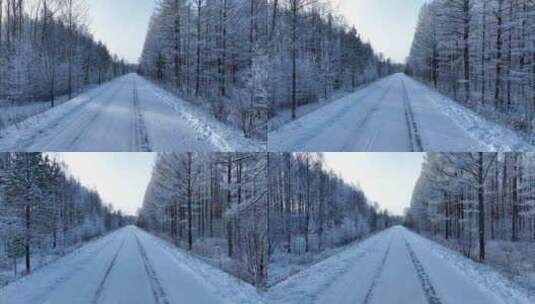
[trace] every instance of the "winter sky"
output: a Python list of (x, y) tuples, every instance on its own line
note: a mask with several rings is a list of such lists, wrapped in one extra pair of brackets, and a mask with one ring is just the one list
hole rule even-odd
[(329, 0), (332, 4), (333, 8), (344, 16), (349, 23), (355, 25), (362, 38), (366, 41), (370, 41), (375, 50), (379, 52), (399, 63), (404, 62), (409, 53), (412, 42), (420, 7), (428, 0)]
[(58, 157), (66, 163), (72, 175), (79, 178), (80, 182), (87, 187), (96, 189), (106, 203), (111, 203), (115, 209), (120, 209), (124, 213), (131, 215), (135, 215), (137, 210), (142, 204), (146, 188), (149, 182), (156, 155), (155, 153), (59, 153)]
[[(322, 0), (331, 2), (334, 9), (345, 17), (349, 23), (355, 25), (364, 40), (370, 41), (376, 50), (398, 62), (403, 62), (408, 55), (412, 41), (419, 9), (426, 0)], [(157, 0), (90, 0), (89, 5), (89, 18), (91, 31), (97, 39), (101, 40), (107, 45), (111, 52), (116, 54), (132, 63), (137, 63), (141, 53), (150, 18)]]
[(341, 175), (345, 182), (358, 184), (365, 193), (369, 200), (377, 201), (381, 208), (385, 208), (391, 213), (398, 215), (402, 215), (405, 208), (409, 206), (413, 190), (420, 173), (424, 155), (423, 153), (325, 153), (325, 158), (327, 166)]
[(153, 14), (154, 8), (157, 0), (92, 0), (88, 1), (89, 7), (89, 14), (90, 30), (94, 34), (95, 38), (102, 41), (107, 45), (111, 52), (126, 60), (131, 63), (137, 63), (141, 54), (151, 15)]

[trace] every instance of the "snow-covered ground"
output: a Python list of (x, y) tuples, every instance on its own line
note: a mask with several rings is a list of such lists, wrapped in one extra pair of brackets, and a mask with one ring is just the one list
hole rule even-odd
[[(0, 100), (0, 129), (2, 129), (21, 122), (33, 116), (37, 115), (46, 111), (50, 109), (50, 101), (43, 100), (41, 101), (33, 101), (21, 103), (16, 103), (8, 101), (4, 101)], [(56, 96), (55, 105), (58, 106), (69, 100), (68, 95), (64, 95), (60, 96)], [(96, 87), (96, 85), (89, 85), (79, 90), (80, 95), (81, 94), (87, 91)]]
[(243, 282), (224, 272), (172, 247), (167, 243), (133, 226), (129, 226), (108, 235), (97, 241), (90, 243), (74, 253), (46, 266), (0, 290), (0, 302), (13, 304), (22, 303), (99, 303), (128, 304), (141, 303), (145, 304), (156, 303), (226, 303), (230, 304), (261, 303), (263, 300), (254, 287)]
[[(333, 94), (327, 98), (323, 98), (316, 102), (301, 105), (297, 107), (297, 116), (300, 117), (304, 116), (339, 99), (340, 99), (353, 93), (356, 89), (349, 91), (349, 89), (343, 89), (333, 93)], [(273, 131), (282, 126), (291, 122), (292, 121), (291, 114), (292, 113), (291, 108), (285, 108), (277, 111), (274, 117), (270, 118), (268, 122), (268, 130)], [(359, 88), (361, 89), (363, 88), (368, 85), (364, 85)]]
[(455, 252), (422, 237), (402, 227), (393, 227), (376, 235), (277, 284), (266, 294), (268, 303), (335, 303), (339, 304), (368, 303), (409, 303), (413, 304), (424, 303), (441, 304), (472, 303), (491, 304), (498, 303), (525, 304), (532, 303), (535, 299), (529, 298), (527, 292), (487, 266), (476, 263)]
[(36, 115), (45, 111), (51, 107), (48, 103), (40, 102), (33, 102), (23, 105), (19, 105), (5, 104), (5, 102), (0, 101), (0, 129), (2, 129), (9, 126), (20, 122), (32, 116)]
[(0, 131), (0, 150), (5, 151), (180, 151), (258, 151), (265, 150), (265, 146), (260, 143), (244, 138), (239, 131), (217, 121), (208, 114), (189, 103), (182, 100), (136, 74), (128, 74), (87, 92), (53, 109), (32, 117)]
[(450, 152), (483, 151), (530, 151), (534, 148), (513, 131), (489, 121), (441, 94), (403, 74), (395, 74), (374, 83), (354, 93), (327, 105), (273, 131), (268, 134), (268, 150), (273, 151), (373, 151), (381, 152), (398, 151), (431, 151)]

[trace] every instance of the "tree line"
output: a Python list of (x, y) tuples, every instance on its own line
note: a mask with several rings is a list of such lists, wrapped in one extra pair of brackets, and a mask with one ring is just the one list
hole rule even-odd
[(465, 256), (472, 257), (477, 253), (479, 261), (485, 261), (486, 240), (525, 241), (535, 241), (535, 155), (527, 153), (431, 153), (426, 156), (420, 177), (415, 188), (406, 220), (408, 225), (419, 231), (428, 233), (451, 241)]
[(267, 187), (267, 153), (163, 153), (158, 156), (138, 219), (138, 226), (166, 237), (177, 246), (210, 258), (225, 270), (258, 286), (264, 285), (267, 274), (267, 246), (266, 213)]
[(262, 54), (261, 38), (264, 21), (263, 15), (266, 10), (266, 0), (220, 0), (216, 1), (202, 0), (187, 1), (183, 0), (161, 0), (151, 20), (140, 62), (140, 70), (143, 74), (166, 84), (175, 92), (207, 109), (217, 118), (240, 128), (245, 136), (266, 138), (266, 123), (267, 105), (265, 87), (267, 76), (264, 70), (265, 58)]
[(114, 211), (111, 205), (106, 205), (96, 191), (83, 186), (73, 177), (68, 173), (68, 169), (62, 162), (41, 153), (0, 153), (0, 269), (13, 268), (16, 277), (18, 263), (23, 256), (25, 266), (24, 273), (29, 274), (35, 267), (31, 258), (37, 255), (43, 256), (50, 253), (59, 254), (64, 254), (67, 248), (122, 226), (125, 220), (120, 211)]
[(179, 94), (210, 110), (215, 117), (239, 127), (245, 135), (265, 138), (268, 118), (285, 108), (292, 108), (294, 119), (297, 115), (297, 107), (332, 95), (337, 90), (356, 87), (391, 73), (396, 67), (381, 55), (375, 53), (370, 44), (362, 41), (354, 27), (350, 28), (341, 18), (332, 13), (328, 6), (317, 1), (299, 0), (226, 0), (210, 1), (162, 0), (152, 18), (141, 59), (140, 72), (166, 84)]
[(90, 84), (100, 84), (112, 78), (127, 72), (128, 67), (124, 61), (112, 56), (104, 44), (96, 41), (88, 31), (85, 21), (85, 0), (0, 0), (0, 100), (18, 102), (32, 100), (49, 100), (53, 108), (57, 95), (66, 95), (70, 98), (80, 89)]
[(294, 120), (297, 116), (297, 107), (329, 97), (336, 91), (342, 89), (352, 89), (381, 77), (391, 74), (397, 67), (381, 55), (376, 53), (369, 43), (362, 41), (355, 27), (349, 26), (343, 18), (334, 13), (327, 2), (314, 0), (265, 0), (267, 10), (261, 19), (265, 22), (260, 28), (259, 34), (264, 42), (264, 52), (268, 58), (265, 68), (268, 72), (267, 90), (268, 94), (270, 117), (274, 116), (280, 109), (290, 109)]
[(297, 256), (320, 252), (326, 249), (340, 246), (361, 238), (396, 223), (398, 219), (390, 216), (387, 211), (381, 211), (376, 203), (370, 202), (364, 193), (358, 186), (347, 183), (333, 171), (327, 169), (322, 153), (269, 153), (269, 198), (268, 202), (270, 255), (291, 254)]
[(435, 0), (425, 3), (421, 11), (407, 67), (410, 73), (429, 82), (436, 88), (491, 118), (495, 119), (527, 134), (532, 133), (535, 128), (535, 3), (531, 0)]

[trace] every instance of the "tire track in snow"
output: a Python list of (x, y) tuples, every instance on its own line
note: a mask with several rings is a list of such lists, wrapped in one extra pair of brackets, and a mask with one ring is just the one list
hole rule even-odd
[[(361, 130), (381, 107), (384, 102), (387, 95), (390, 91), (393, 85), (389, 85), (387, 89), (385, 89), (379, 100), (365, 115), (363, 119), (361, 119), (357, 125), (357, 130)], [(366, 147), (367, 150), (371, 150), (376, 138), (378, 137), (379, 132), (377, 131), (368, 141)], [(353, 151), (352, 146), (353, 148), (353, 143), (349, 142), (343, 147), (342, 151)]]
[[(105, 242), (91, 252), (86, 254), (87, 258), (82, 259), (82, 265), (77, 265), (77, 267), (72, 268), (65, 274), (54, 280), (50, 287), (45, 290), (46, 294), (39, 294), (28, 302), (33, 303), (46, 303), (54, 291), (58, 289), (61, 285), (67, 281), (72, 278), (72, 276), (82, 271), (84, 271), (87, 266), (84, 262), (85, 262), (98, 255), (105, 248), (115, 240), (111, 239)], [(74, 255), (83, 254), (81, 251), (83, 247), (88, 245), (84, 245), (66, 256), (62, 257), (63, 258)], [(51, 263), (44, 266), (45, 267), (47, 266), (52, 267), (53, 263), (58, 262), (59, 259)], [(40, 268), (36, 271), (44, 271), (46, 268)], [(15, 281), (14, 284), (18, 284)]]
[(152, 291), (155, 301), (155, 303), (162, 304), (170, 304), (167, 298), (167, 296), (153, 267), (150, 261), (144, 248), (139, 240), (138, 236), (135, 235), (136, 240), (143, 262), (146, 272), (149, 278)]
[[(117, 80), (114, 80), (107, 83), (105, 88), (88, 96), (88, 98), (72, 108), (65, 112), (62, 116), (48, 124), (39, 129), (28, 137), (14, 143), (9, 149), (5, 149), (5, 151), (22, 151), (29, 150), (29, 148), (36, 140), (36, 138), (40, 137), (48, 130), (54, 129), (63, 123), (67, 119), (82, 111), (85, 106), (92, 101), (109, 92), (113, 87), (113, 83)], [(62, 104), (61, 106), (75, 99), (81, 97), (74, 97), (74, 98)], [(48, 111), (55, 110), (55, 108), (47, 110)], [(44, 114), (38, 114), (39, 116)], [(0, 138), (2, 138), (1, 133)]]
[(409, 141), (411, 152), (417, 152), (424, 151), (423, 145), (418, 126), (411, 103), (406, 86), (403, 80), (401, 79), (403, 94), (402, 92), (403, 97), (404, 111), (408, 131), (409, 135)]
[(433, 286), (429, 277), (417, 256), (405, 237), (403, 237), (411, 259), (413, 265), (419, 278), (428, 303), (431, 304), (442, 304), (438, 296), (434, 287)]
[(140, 107), (138, 91), (136, 77), (133, 80), (133, 99), (132, 122), (132, 146), (131, 150), (134, 151), (151, 152), (151, 147), (144, 120)]
[[(67, 147), (70, 151), (73, 145), (86, 135), (90, 128), (88, 127), (102, 114), (100, 109), (97, 112), (93, 114), (89, 120), (83, 123), (83, 127), (78, 126), (79, 129), (81, 129), (81, 132), (76, 135), (69, 143)], [(112, 93), (112, 94), (109, 99), (108, 99), (103, 103), (99, 106), (103, 107), (106, 107), (110, 105), (114, 100), (114, 99), (122, 89), (125, 85), (125, 82), (122, 82), (118, 89)], [(60, 134), (56, 134), (57, 137)]]
[(114, 266), (117, 258), (123, 247), (126, 240), (126, 237), (124, 237), (118, 249), (114, 255), (110, 263), (107, 268), (103, 278), (102, 279), (99, 284), (92, 300), (91, 303), (96, 304), (97, 304), (100, 297), (103, 291), (105, 286), (104, 286), (110, 273)]
[(369, 304), (373, 298), (373, 297), (378, 280), (380, 276), (383, 271), (392, 243), (392, 238), (391, 236), (389, 244), (380, 264), (375, 273), (372, 282), (364, 299), (363, 304)]
[[(349, 110), (351, 108), (356, 105), (353, 101), (348, 101), (347, 104), (342, 107), (331, 117), (327, 120), (323, 126), (330, 126), (334, 124), (338, 121), (340, 117), (344, 116)], [(296, 145), (296, 150), (301, 150), (305, 147), (308, 142), (318, 135), (317, 132), (310, 132), (299, 139), (299, 141)], [(369, 89), (363, 96), (357, 98), (357, 100), (364, 100), (374, 92), (370, 88), (370, 86), (366, 86), (363, 90)], [(305, 115), (300, 118), (294, 122), (289, 123), (299, 123), (299, 119), (316, 112), (321, 110), (321, 106), (320, 108)], [(358, 94), (359, 91), (357, 91), (353, 94)], [(282, 128), (282, 126), (278, 128)], [(343, 99), (346, 97), (342, 98)], [(336, 102), (338, 101), (333, 101)]]

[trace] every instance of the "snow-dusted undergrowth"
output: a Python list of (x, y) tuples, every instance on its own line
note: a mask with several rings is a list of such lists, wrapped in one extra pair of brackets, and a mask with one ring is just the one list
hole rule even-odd
[(26, 119), (20, 122), (6, 128), (0, 131), (0, 150), (9, 151), (17, 150), (21, 144), (24, 144), (31, 140), (39, 132), (38, 130), (46, 129), (56, 124), (64, 117), (74, 112), (87, 104), (97, 97), (101, 95), (117, 81), (118, 82), (121, 77), (80, 95), (66, 102), (51, 109)]
[(200, 281), (204, 282), (206, 287), (215, 293), (227, 303), (238, 304), (250, 304), (263, 303), (263, 298), (257, 289), (253, 286), (218, 268), (204, 260), (180, 249), (169, 242), (154, 236), (146, 232), (142, 232), (146, 237), (150, 239), (163, 249), (164, 252), (176, 262), (177, 266), (189, 269), (192, 276), (197, 277)]
[(204, 110), (178, 97), (162, 88), (158, 85), (154, 84), (153, 94), (158, 97), (157, 100), (163, 102), (172, 109), (180, 118), (185, 120), (197, 133), (204, 140), (208, 141), (215, 146), (222, 152), (246, 151), (254, 152), (267, 150), (265, 144), (244, 137), (239, 130), (233, 128), (218, 121), (211, 115)]

